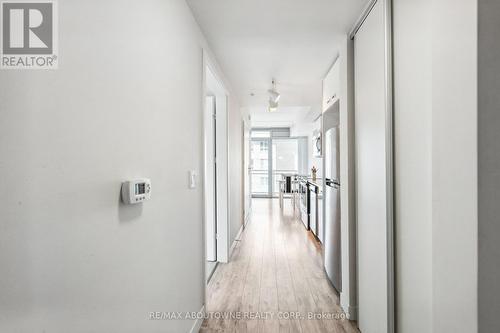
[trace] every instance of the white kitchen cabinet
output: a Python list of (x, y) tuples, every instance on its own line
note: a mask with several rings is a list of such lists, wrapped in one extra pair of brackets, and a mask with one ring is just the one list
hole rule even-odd
[(334, 102), (338, 96), (339, 92), (340, 84), (340, 76), (339, 63), (338, 58), (331, 68), (326, 76), (323, 81), (323, 111), (327, 110)]

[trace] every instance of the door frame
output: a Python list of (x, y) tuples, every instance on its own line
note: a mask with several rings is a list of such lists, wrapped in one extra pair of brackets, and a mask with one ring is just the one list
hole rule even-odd
[[(362, 13), (349, 34), (350, 39), (354, 40), (357, 33), (377, 3), (381, 2), (383, 7), (384, 23), (384, 61), (385, 69), (384, 73), (385, 79), (385, 124), (386, 128), (385, 139), (386, 154), (385, 158), (386, 164), (386, 232), (387, 288), (387, 325), (388, 333), (394, 333), (396, 329), (395, 314), (395, 297), (396, 292), (395, 277), (395, 264), (394, 223), (394, 211), (395, 207), (394, 202), (394, 151), (394, 109), (393, 62), (393, 30), (392, 26), (393, 18), (392, 10), (393, 0), (370, 0), (365, 7)], [(359, 300), (359, 275), (358, 278), (358, 298)], [(359, 263), (357, 260), (357, 270), (359, 273)], [(356, 240), (356, 246), (359, 247), (359, 242)], [(360, 309), (360, 304), (358, 304), (358, 312)], [(355, 167), (357, 163), (355, 160)]]
[[(210, 262), (217, 262), (217, 175), (216, 152), (217, 141), (216, 136), (216, 96), (208, 93), (205, 97), (204, 126), (204, 173), (203, 190), (205, 203), (204, 208), (204, 223), (206, 235), (206, 248), (205, 259)], [(212, 205), (211, 209), (206, 205)], [(213, 221), (209, 220), (213, 217)]]
[[(202, 83), (201, 96), (202, 128), (202, 133), (201, 137), (203, 158), (201, 164), (201, 174), (204, 175), (206, 170), (205, 165), (207, 161), (204, 147), (206, 143), (204, 138), (207, 134), (205, 128), (205, 120), (207, 88), (207, 69), (214, 76), (220, 88), (224, 92), (225, 98), (223, 101), (224, 110), (219, 113), (216, 106), (217, 122), (216, 120), (217, 127), (216, 131), (217, 135), (216, 141), (217, 157), (216, 161), (217, 167), (217, 201), (216, 205), (217, 213), (217, 262), (227, 263), (229, 258), (229, 237), (230, 233), (229, 218), (229, 175), (228, 160), (229, 150), (228, 131), (229, 99), (230, 95), (221, 78), (220, 72), (216, 63), (206, 49), (202, 49)], [(206, 304), (207, 297), (206, 262), (207, 233), (205, 215), (206, 199), (205, 186), (204, 181), (200, 182), (202, 192), (202, 241), (203, 245), (202, 268), (202, 277), (204, 292), (204, 303)]]
[[(251, 182), (251, 151), (250, 153), (251, 135), (250, 116), (248, 116), (248, 120), (242, 118), (242, 167), (242, 208), (242, 218), (244, 227), (247, 225), (251, 210), (252, 205)], [(248, 208), (247, 205), (247, 199), (248, 201)]]

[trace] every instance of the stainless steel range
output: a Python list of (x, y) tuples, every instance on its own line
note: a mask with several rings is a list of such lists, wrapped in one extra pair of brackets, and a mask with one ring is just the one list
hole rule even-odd
[(309, 205), (310, 200), (309, 195), (308, 184), (307, 179), (301, 178), (299, 181), (299, 186), (300, 206), (300, 210), (301, 220), (305, 227), (309, 230), (309, 216), (310, 212)]

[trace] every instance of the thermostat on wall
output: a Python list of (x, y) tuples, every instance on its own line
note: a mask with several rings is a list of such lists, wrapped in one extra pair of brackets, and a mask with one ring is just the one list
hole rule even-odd
[(129, 181), (122, 183), (121, 194), (123, 202), (127, 204), (134, 204), (142, 202), (150, 199), (151, 193), (151, 181), (148, 179), (139, 179), (135, 180)]

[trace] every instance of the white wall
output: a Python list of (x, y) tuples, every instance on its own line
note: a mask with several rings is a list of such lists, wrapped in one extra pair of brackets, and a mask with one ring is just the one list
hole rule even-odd
[(243, 165), (242, 158), (242, 139), (243, 135), (242, 126), (242, 118), (239, 104), (234, 94), (231, 94), (232, 98), (229, 98), (228, 131), (228, 150), (229, 172), (229, 217), (230, 225), (229, 230), (230, 244), (233, 244), (236, 237), (244, 222), (243, 217), (242, 194), (243, 196), (242, 179), (242, 169)]
[(442, 0), (432, 4), (432, 57), (433, 61), (432, 84), (433, 89), (432, 102), (432, 171), (433, 175), (432, 190), (433, 203), (432, 234), (433, 263), (432, 267), (433, 283), (433, 332), (471, 333), (477, 331), (477, 85), (477, 0)]
[(397, 330), (404, 332), (477, 332), (477, 124), (476, 63), (477, 23), (476, 0), (451, 1), (407, 0), (394, 0), (395, 163), (396, 203), (396, 250)]
[[(199, 180), (197, 190), (188, 190), (188, 170), (202, 171), (202, 47), (205, 43), (187, 5), (181, 0), (116, 1), (71, 1), (59, 1), (60, 66), (57, 71), (3, 71), (0, 76), (0, 183), (5, 190), (0, 193), (0, 264), (1, 270), (0, 297), (0, 331), (86, 332), (90, 330), (113, 332), (188, 332), (194, 321), (149, 321), (149, 311), (199, 311), (203, 302), (203, 284), (202, 188)], [(121, 181), (135, 177), (151, 177), (153, 189), (151, 200), (141, 205), (125, 206), (119, 203)], [(231, 100), (229, 108), (240, 111)], [(236, 203), (230, 212), (239, 210)]]
[(500, 156), (499, 152), (500, 136), (500, 115), (498, 111), (500, 107), (500, 83), (498, 79), (500, 75), (500, 46), (498, 42), (498, 33), (500, 29), (500, 2), (495, 0), (478, 0), (479, 8), (478, 75), (479, 107), (478, 111), (479, 175), (479, 191), (478, 195), (479, 209), (479, 296), (478, 313), (479, 333), (495, 333), (500, 331), (500, 289), (497, 284), (500, 279), (500, 267), (497, 262), (500, 255), (500, 225), (497, 220), (500, 215), (500, 207), (498, 203), (498, 192), (500, 188)]
[(306, 119), (296, 122), (290, 129), (290, 136), (295, 137), (307, 137), (307, 157), (308, 161), (307, 174), (312, 175), (311, 169), (314, 165), (318, 170), (317, 175), (318, 178), (322, 177), (322, 158), (320, 158), (313, 156), (312, 143), (312, 138), (314, 130), (321, 130), (321, 117), (315, 121), (310, 121)]
[(244, 144), (243, 157), (244, 164), (243, 165), (244, 189), (243, 195), (244, 195), (243, 203), (244, 217), (244, 223), (247, 224), (250, 217), (252, 199), (251, 194), (251, 178), (250, 171), (251, 166), (250, 151), (251, 129), (251, 121), (250, 116), (242, 114), (244, 124), (243, 143)]
[[(395, 212), (396, 276), (397, 294), (396, 298), (397, 314), (397, 331), (408, 333), (432, 332), (432, 152), (432, 58), (430, 41), (432, 37), (431, 22), (431, 0), (395, 0), (394, 5), (394, 113), (395, 134)], [(415, 52), (415, 45), (419, 45), (419, 53)]]
[(339, 97), (340, 157), (341, 201), (341, 226), (342, 242), (341, 246), (342, 260), (342, 291), (340, 294), (340, 304), (345, 312), (355, 319), (357, 314), (356, 253), (356, 233), (354, 177), (354, 84), (353, 41), (346, 36), (340, 43), (338, 60), (339, 64)]

